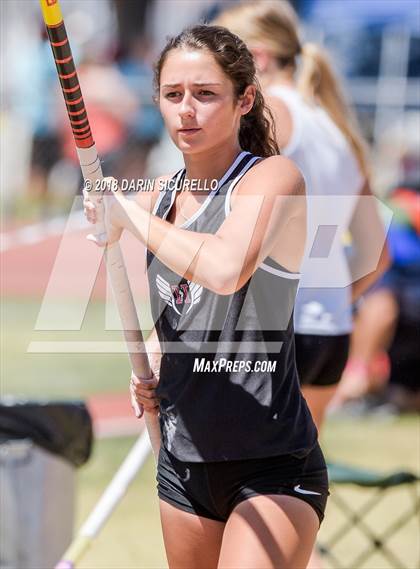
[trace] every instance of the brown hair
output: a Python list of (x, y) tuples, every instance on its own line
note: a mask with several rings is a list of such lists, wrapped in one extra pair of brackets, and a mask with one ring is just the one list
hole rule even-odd
[(280, 68), (290, 66), (295, 70), (297, 56), (302, 55), (302, 67), (298, 77), (297, 88), (304, 98), (310, 103), (316, 102), (322, 106), (349, 142), (358, 161), (360, 168), (364, 175), (368, 177), (368, 168), (366, 156), (366, 145), (361, 135), (356, 121), (344, 97), (338, 80), (326, 54), (317, 44), (301, 44), (298, 32), (298, 19), (291, 5), (284, 0), (253, 0), (253, 2), (244, 2), (236, 5), (222, 12), (216, 19), (217, 24), (225, 26), (240, 37), (250, 46), (263, 46), (271, 52)]
[(252, 109), (240, 119), (239, 142), (242, 149), (259, 156), (266, 157), (278, 154), (279, 150), (276, 140), (271, 112), (265, 104), (260, 87), (256, 78), (256, 70), (252, 56), (243, 41), (224, 27), (203, 25), (197, 25), (186, 29), (177, 36), (170, 39), (163, 50), (155, 67), (155, 88), (157, 93), (159, 92), (161, 71), (168, 55), (173, 49), (205, 50), (212, 54), (218, 64), (234, 85), (234, 94), (237, 100), (243, 94), (248, 85), (256, 85), (256, 96)]

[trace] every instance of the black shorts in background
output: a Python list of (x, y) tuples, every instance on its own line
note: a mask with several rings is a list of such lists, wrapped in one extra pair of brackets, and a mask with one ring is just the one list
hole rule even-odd
[(33, 137), (31, 158), (31, 165), (38, 168), (47, 174), (56, 163), (61, 158), (62, 154), (61, 142), (58, 136), (54, 134), (47, 134), (45, 135), (36, 135)]
[(321, 335), (301, 334), (295, 333), (296, 359), (298, 374), (301, 386), (307, 385), (318, 386), (332, 386), (339, 382), (348, 358), (350, 343), (350, 334), (331, 336)]

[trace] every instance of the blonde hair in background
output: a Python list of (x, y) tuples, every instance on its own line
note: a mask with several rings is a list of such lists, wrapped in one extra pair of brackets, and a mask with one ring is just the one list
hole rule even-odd
[(291, 67), (296, 70), (296, 59), (300, 54), (302, 62), (297, 79), (297, 89), (309, 104), (317, 103), (323, 107), (351, 145), (361, 170), (365, 176), (369, 176), (366, 144), (361, 135), (355, 118), (344, 96), (338, 79), (326, 53), (320, 46), (312, 43), (301, 44), (298, 29), (299, 21), (291, 5), (285, 0), (252, 0), (238, 3), (219, 14), (214, 23), (228, 28), (246, 42), (251, 50), (256, 47), (263, 47), (269, 50), (278, 63), (279, 68)]

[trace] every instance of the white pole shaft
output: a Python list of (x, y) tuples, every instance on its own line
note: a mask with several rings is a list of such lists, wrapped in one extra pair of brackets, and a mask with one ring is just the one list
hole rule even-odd
[(86, 537), (94, 538), (98, 533), (109, 517), (116, 506), (122, 498), (130, 484), (149, 455), (151, 448), (147, 432), (144, 430), (122, 464), (95, 507), (81, 528), (79, 534)]
[[(116, 243), (106, 249), (106, 266), (122, 323), (124, 334), (129, 350), (131, 366), (135, 375), (144, 378), (150, 378), (152, 374), (144, 344), (137, 313), (119, 244)], [(91, 196), (93, 201), (97, 200), (99, 196), (95, 191), (95, 182), (103, 178), (101, 166), (95, 144), (87, 149), (77, 148), (78, 155), (84, 179), (89, 181), (92, 186)], [(156, 461), (160, 446), (160, 429), (158, 416), (154, 414), (145, 412), (145, 420)], [(95, 225), (96, 235), (106, 232), (100, 216), (100, 222)]]

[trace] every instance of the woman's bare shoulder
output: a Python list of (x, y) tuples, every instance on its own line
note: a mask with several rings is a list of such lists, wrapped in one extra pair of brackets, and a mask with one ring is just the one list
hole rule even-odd
[(254, 193), (268, 195), (305, 195), (305, 185), (303, 177), (299, 169), (291, 159), (280, 155), (276, 155), (263, 159), (250, 169), (243, 178), (240, 188), (238, 188), (238, 193)]

